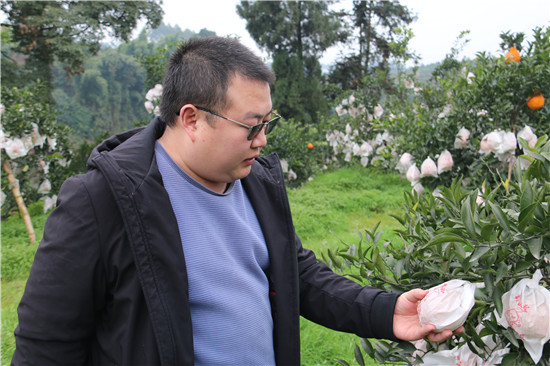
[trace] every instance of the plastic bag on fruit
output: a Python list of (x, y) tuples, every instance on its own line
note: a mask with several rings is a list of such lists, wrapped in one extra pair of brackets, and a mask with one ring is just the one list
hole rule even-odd
[(436, 352), (431, 351), (425, 354), (422, 358), (422, 365), (435, 366), (451, 366), (460, 365), (459, 361), (460, 362), (457, 349), (455, 348), (451, 350), (443, 350)]
[[(488, 335), (481, 337), (481, 339), (484, 345), (483, 349), (474, 344), (472, 345), (481, 356), (478, 360), (478, 365), (488, 366), (499, 365), (502, 361), (503, 357), (510, 352), (509, 344), (497, 338), (492, 335)], [(475, 329), (477, 334), (481, 334), (481, 333), (484, 328), (484, 326), (480, 324)], [(488, 315), (485, 319), (489, 319)]]
[(458, 346), (450, 350), (442, 350), (435, 352), (427, 352), (422, 359), (422, 365), (437, 366), (466, 366), (464, 365), (473, 366), (485, 366), (483, 359), (472, 352), (467, 345), (464, 345), (459, 348)]
[(418, 304), (418, 312), (421, 325), (435, 324), (435, 332), (440, 332), (447, 329), (454, 330), (463, 325), (467, 317), (475, 302), (475, 292), (476, 288), (485, 286), (482, 283), (478, 284), (473, 284), (467, 281), (455, 279), (431, 288), (428, 293)]
[(422, 365), (435, 366), (494, 366), (500, 364), (503, 358), (509, 351), (509, 349), (500, 349), (495, 351), (485, 359), (477, 355), (471, 351), (467, 344), (465, 344), (459, 347), (456, 347), (450, 350), (443, 350), (436, 352), (427, 352), (422, 358)]
[(515, 331), (518, 338), (522, 339), (525, 347), (535, 364), (538, 363), (541, 357), (545, 343), (550, 339), (550, 291), (539, 284), (542, 277), (541, 271), (537, 270), (531, 279), (525, 279), (521, 280), (502, 296), (503, 308), (502, 316), (496, 314), (499, 324), (505, 327), (510, 327)]

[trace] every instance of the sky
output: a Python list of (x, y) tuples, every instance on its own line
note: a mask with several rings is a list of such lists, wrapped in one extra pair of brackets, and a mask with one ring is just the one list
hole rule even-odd
[[(527, 41), (533, 40), (533, 28), (540, 26), (550, 26), (550, 0), (400, 0), (401, 4), (407, 6), (412, 13), (417, 15), (417, 19), (411, 26), (414, 36), (410, 43), (410, 50), (414, 51), (421, 58), (420, 63), (425, 64), (441, 61), (450, 51), (462, 31), (471, 31), (466, 38), (470, 40), (458, 56), (460, 58), (474, 58), (477, 52), (485, 51), (494, 55), (499, 51), (500, 33), (507, 31), (525, 33)], [(231, 35), (238, 35), (242, 42), (259, 54), (266, 56), (256, 45), (246, 30), (246, 21), (238, 16), (235, 6), (241, 1), (235, 0), (163, 0), (164, 22), (173, 25), (178, 25), (182, 30), (187, 29), (197, 32), (205, 27), (220, 36)], [(321, 58), (321, 63), (331, 63), (341, 52), (337, 49), (331, 49)], [(350, 7), (352, 0), (342, 0), (338, 8)]]

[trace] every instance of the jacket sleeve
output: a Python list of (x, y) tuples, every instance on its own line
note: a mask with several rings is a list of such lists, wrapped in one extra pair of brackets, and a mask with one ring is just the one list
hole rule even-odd
[(324, 264), (317, 261), (314, 253), (301, 245), (300, 239), (296, 236), (298, 256), (298, 266), (300, 282), (300, 307), (301, 315), (308, 319), (331, 329), (352, 333), (365, 338), (380, 338), (392, 340), (397, 340), (393, 333), (393, 317), (395, 304), (400, 293), (390, 293), (368, 286), (364, 287), (349, 279), (333, 272)]
[(19, 323), (15, 331), (16, 348), (12, 361), (12, 365), (80, 365), (88, 363), (90, 344), (94, 331), (95, 317), (104, 297), (102, 286), (97, 286), (105, 281), (100, 259), (99, 236), (92, 203), (85, 185), (79, 177), (73, 177), (64, 183), (58, 195), (58, 206), (50, 215), (46, 222), (43, 239), (38, 248), (18, 311)]

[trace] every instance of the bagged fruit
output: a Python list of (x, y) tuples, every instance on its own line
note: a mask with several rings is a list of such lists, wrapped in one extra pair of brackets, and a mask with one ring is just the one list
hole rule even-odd
[(541, 271), (537, 270), (531, 279), (522, 279), (512, 287), (510, 291), (506, 292), (502, 297), (503, 307), (503, 313), (501, 317), (497, 315), (497, 319), (500, 325), (504, 327), (510, 327), (515, 331), (518, 338), (522, 339), (525, 347), (536, 365), (542, 356), (544, 345), (550, 338), (550, 291), (544, 287), (539, 285), (542, 275)]
[(440, 332), (447, 329), (454, 330), (461, 326), (465, 321), (475, 302), (475, 291), (477, 287), (482, 287), (484, 284), (473, 284), (467, 281), (455, 279), (444, 283), (430, 289), (427, 295), (418, 303), (418, 311), (420, 322), (423, 326), (430, 324), (436, 325), (435, 332)]

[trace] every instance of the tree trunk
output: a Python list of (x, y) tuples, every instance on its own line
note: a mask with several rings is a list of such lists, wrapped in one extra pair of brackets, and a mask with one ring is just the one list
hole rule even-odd
[(303, 18), (301, 17), (303, 16), (302, 11), (302, 3), (303, 2), (299, 1), (297, 3), (298, 21), (296, 25), (297, 51), (297, 52), (301, 66), (302, 66), (302, 73), (304, 73), (303, 48), (303, 41), (302, 36), (303, 38), (302, 22)]
[(368, 5), (367, 22), (365, 31), (365, 35), (366, 47), (365, 54), (364, 67), (362, 75), (364, 77), (369, 74), (369, 64), (371, 53), (371, 44), (374, 31), (373, 32), (372, 19), (373, 8), (374, 4), (371, 0)]
[(6, 160), (3, 165), (3, 167), (7, 175), (10, 185), (12, 185), (12, 192), (14, 196), (19, 210), (23, 218), (28, 233), (29, 239), (31, 244), (36, 241), (36, 236), (33, 227), (31, 219), (26, 206), (24, 202), (18, 186), (14, 175), (8, 160)]

